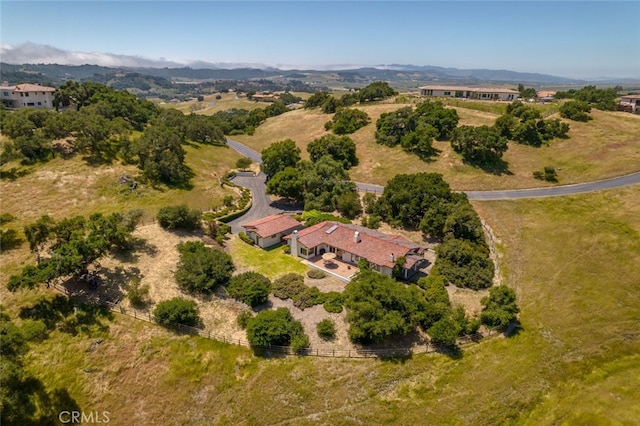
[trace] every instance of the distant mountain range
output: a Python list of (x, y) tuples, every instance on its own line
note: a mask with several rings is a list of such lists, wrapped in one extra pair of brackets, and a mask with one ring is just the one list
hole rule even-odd
[(234, 80), (239, 81), (264, 79), (282, 82), (297, 80), (312, 86), (330, 86), (360, 87), (375, 81), (385, 81), (400, 88), (409, 89), (428, 84), (465, 84), (469, 85), (492, 84), (505, 84), (516, 85), (520, 83), (533, 86), (554, 85), (616, 84), (636, 86), (640, 85), (640, 79), (614, 79), (602, 81), (581, 80), (536, 73), (525, 73), (506, 70), (448, 68), (435, 66), (421, 66), (396, 64), (340, 70), (283, 70), (269, 67), (259, 68), (248, 67), (231, 69), (182, 67), (171, 68), (109, 67), (96, 65), (16, 64), (0, 63), (0, 79), (13, 84), (24, 82), (40, 82), (48, 84), (58, 85), (68, 80), (84, 81), (89, 80), (103, 81), (105, 76), (132, 73), (164, 79), (171, 83), (197, 82), (223, 80)]

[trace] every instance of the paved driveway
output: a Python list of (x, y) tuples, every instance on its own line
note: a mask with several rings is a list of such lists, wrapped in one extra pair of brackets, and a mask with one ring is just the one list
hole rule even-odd
[(246, 214), (228, 223), (231, 227), (234, 234), (244, 230), (241, 226), (242, 224), (274, 214), (283, 212), (300, 210), (295, 208), (273, 203), (266, 193), (266, 175), (262, 173), (255, 176), (250, 172), (238, 172), (237, 176), (232, 181), (239, 185), (250, 189), (252, 193), (252, 206)]

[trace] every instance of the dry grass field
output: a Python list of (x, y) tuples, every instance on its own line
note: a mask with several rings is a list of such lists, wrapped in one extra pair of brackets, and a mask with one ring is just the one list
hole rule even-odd
[[(569, 139), (552, 141), (549, 145), (537, 148), (511, 143), (503, 158), (508, 165), (507, 170), (498, 175), (466, 164), (451, 148), (449, 142), (435, 142), (433, 146), (441, 152), (429, 162), (425, 162), (397, 147), (391, 148), (374, 143), (375, 122), (383, 112), (388, 112), (410, 104), (383, 103), (358, 107), (371, 115), (371, 123), (349, 136), (356, 142), (359, 164), (349, 172), (353, 180), (384, 185), (390, 179), (398, 173), (441, 172), (454, 190), (475, 190), (510, 189), (547, 186), (552, 185), (533, 178), (532, 173), (547, 166), (557, 167), (560, 184), (567, 184), (612, 177), (640, 170), (640, 116), (616, 112), (592, 111), (593, 120), (587, 123), (570, 122)], [(327, 133), (322, 126), (332, 117), (317, 111), (296, 110), (268, 120), (258, 128), (253, 136), (241, 135), (233, 138), (259, 151), (273, 143), (288, 138), (293, 139), (302, 151), (303, 158), (309, 158), (306, 149), (309, 142)], [(461, 125), (491, 125), (499, 115), (495, 113), (468, 108), (457, 107)]]
[[(460, 359), (437, 354), (416, 355), (409, 359), (385, 361), (309, 358), (260, 359), (244, 348), (186, 336), (176, 336), (150, 324), (118, 315), (102, 320), (101, 326), (75, 335), (53, 330), (49, 339), (33, 345), (27, 359), (27, 370), (43, 381), (49, 391), (63, 387), (82, 410), (109, 411), (112, 423), (197, 424), (422, 424), (427, 419), (434, 424), (633, 424), (640, 416), (637, 382), (640, 377), (640, 296), (637, 279), (640, 274), (640, 196), (636, 187), (576, 196), (550, 199), (475, 203), (476, 207), (496, 232), (505, 262), (504, 269), (508, 283), (518, 291), (522, 328), (511, 338), (496, 338), (465, 349)], [(86, 349), (99, 337), (105, 340), (94, 352)], [(25, 292), (26, 302), (47, 293)]]
[[(260, 358), (248, 349), (200, 338), (173, 334), (157, 326), (119, 314), (107, 315), (73, 333), (55, 326), (44, 341), (32, 342), (24, 363), (27, 372), (43, 383), (36, 408), (55, 402), (49, 396), (68, 392), (68, 403), (86, 412), (108, 411), (112, 424), (254, 425), (361, 424), (521, 424), (525, 425), (584, 424), (636, 424), (640, 414), (640, 288), (640, 191), (635, 187), (565, 197), (512, 201), (474, 202), (474, 207), (495, 232), (504, 281), (517, 291), (521, 328), (509, 338), (497, 337), (464, 348), (460, 356), (421, 354), (402, 359), (372, 360), (288, 357)], [(137, 175), (137, 169), (116, 163), (92, 168), (79, 157), (28, 167), (26, 176), (0, 180), (1, 211), (18, 217), (6, 226), (18, 228), (46, 213), (56, 218), (143, 208), (147, 224), (135, 232), (148, 248), (120, 265), (115, 259), (105, 260), (104, 267), (117, 273), (118, 265), (153, 284), (151, 296), (155, 301), (179, 294), (172, 277), (171, 265), (177, 260), (176, 243), (188, 237), (167, 233), (148, 223), (161, 205), (184, 203), (203, 209), (217, 206), (230, 191), (219, 186), (218, 179), (240, 156), (226, 147), (188, 146), (187, 162), (196, 173), (191, 191), (140, 186), (134, 193), (116, 183), (122, 174)], [(353, 134), (361, 162), (351, 173), (355, 180), (384, 184), (394, 174), (427, 171), (442, 172), (454, 189), (488, 189), (540, 186), (530, 173), (547, 165), (558, 166), (561, 184), (619, 175), (640, 169), (640, 116), (595, 111), (590, 123), (573, 123), (569, 138), (538, 149), (512, 145), (505, 157), (512, 175), (495, 176), (461, 163), (445, 142), (436, 143), (442, 154), (429, 164), (399, 150), (378, 146), (373, 139), (374, 123)], [(270, 119), (252, 135), (237, 139), (259, 150), (280, 139), (293, 138), (302, 149), (322, 133), (327, 114), (298, 110)], [(56, 296), (53, 288), (7, 292), (8, 276), (34, 261), (26, 243), (14, 250), (3, 250), (0, 260), (0, 299), (13, 319), (22, 309)], [(257, 252), (234, 238), (228, 243), (240, 270), (255, 268), (273, 278), (283, 269), (307, 268), (291, 258), (275, 258), (275, 252)], [(237, 304), (212, 299), (203, 301), (205, 322), (211, 328), (232, 324), (226, 331), (237, 337), (242, 333), (231, 321)], [(462, 124), (491, 124), (497, 114), (475, 109), (458, 109)], [(380, 114), (403, 105), (381, 104), (364, 107), (374, 122)], [(309, 334), (323, 307), (315, 307), (303, 323)], [(341, 329), (337, 344), (343, 344), (346, 335)]]

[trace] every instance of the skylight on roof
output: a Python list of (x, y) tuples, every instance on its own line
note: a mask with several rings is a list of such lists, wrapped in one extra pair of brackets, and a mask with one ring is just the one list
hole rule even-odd
[(330, 234), (335, 231), (338, 227), (338, 226), (339, 225), (335, 224), (325, 231), (327, 233), (325, 234)]

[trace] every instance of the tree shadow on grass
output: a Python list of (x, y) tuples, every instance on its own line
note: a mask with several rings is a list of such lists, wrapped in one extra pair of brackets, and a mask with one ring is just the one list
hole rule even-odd
[(464, 164), (480, 169), (486, 172), (497, 176), (508, 175), (514, 175), (509, 169), (509, 163), (500, 158), (501, 159), (495, 159), (492, 161), (483, 162), (475, 161), (463, 160)]
[(12, 167), (11, 169), (5, 170), (0, 171), (0, 179), (5, 180), (14, 181), (31, 173), (32, 170), (28, 168), (22, 168)]
[(61, 331), (72, 335), (76, 335), (80, 333), (92, 334), (96, 331), (101, 332), (106, 332), (110, 328), (102, 321), (112, 319), (112, 314), (106, 306), (87, 303), (82, 303), (78, 304), (74, 300), (61, 295), (57, 295), (52, 298), (42, 298), (32, 306), (22, 307), (18, 316), (23, 319), (29, 319), (42, 321), (49, 330), (57, 329)]
[(20, 402), (19, 408), (18, 412), (14, 412), (13, 406), (6, 407), (8, 412), (3, 412), (3, 423), (21, 425), (54, 425), (59, 424), (61, 412), (69, 412), (69, 418), (72, 411), (80, 412), (82, 410), (77, 402), (69, 393), (67, 389), (57, 388), (52, 391), (48, 391), (44, 385), (39, 379), (30, 376), (23, 380), (19, 389), (13, 390), (13, 398)]

